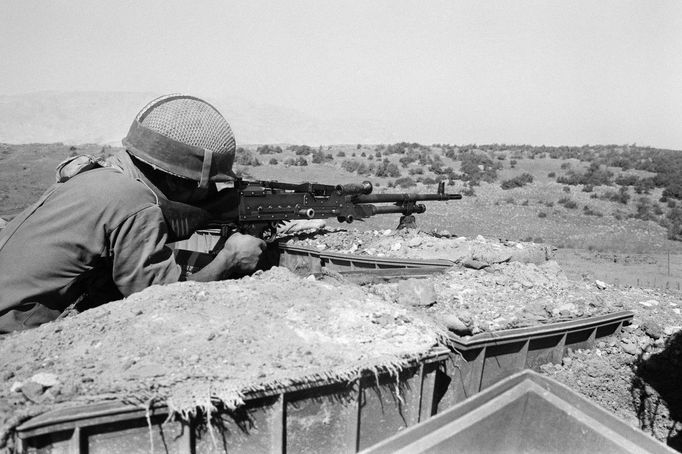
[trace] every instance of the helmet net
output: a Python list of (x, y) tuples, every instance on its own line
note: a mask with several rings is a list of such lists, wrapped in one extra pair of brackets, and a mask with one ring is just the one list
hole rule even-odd
[(229, 125), (222, 115), (211, 105), (194, 97), (178, 95), (169, 95), (152, 101), (139, 112), (137, 119), (141, 125), (149, 129), (181, 143), (210, 150), (216, 153), (229, 153), (234, 151), (236, 145), (233, 133)]

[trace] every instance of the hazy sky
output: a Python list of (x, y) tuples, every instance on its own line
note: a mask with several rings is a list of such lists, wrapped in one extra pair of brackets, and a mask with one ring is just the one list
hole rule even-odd
[(420, 142), (565, 144), (632, 143), (682, 149), (682, 4), (679, 0), (445, 1), (253, 1), (0, 0), (0, 94), (13, 94), (43, 90), (187, 92), (209, 97), (238, 96), (253, 101), (295, 109), (321, 118), (342, 117), (377, 119), (399, 137)]

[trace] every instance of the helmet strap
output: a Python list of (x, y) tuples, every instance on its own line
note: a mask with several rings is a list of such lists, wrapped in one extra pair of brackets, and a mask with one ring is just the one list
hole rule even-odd
[(208, 149), (204, 149), (204, 152), (202, 165), (201, 174), (198, 186), (200, 188), (207, 188), (209, 184), (210, 180), (211, 173), (211, 167), (213, 156), (213, 152)]

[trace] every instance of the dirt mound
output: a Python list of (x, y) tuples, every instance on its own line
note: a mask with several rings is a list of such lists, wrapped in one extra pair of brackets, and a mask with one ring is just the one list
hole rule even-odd
[(434, 325), (412, 316), (406, 308), (391, 304), (352, 285), (336, 285), (298, 277), (285, 269), (274, 268), (270, 271), (236, 281), (208, 283), (188, 282), (149, 288), (132, 296), (35, 329), (6, 336), (0, 340), (0, 422), (5, 434), (23, 418), (51, 409), (105, 399), (123, 399), (136, 402), (160, 401), (181, 412), (192, 412), (199, 406), (209, 409), (215, 401), (229, 407), (238, 406), (247, 392), (310, 382), (326, 377), (353, 379), (363, 370), (390, 367), (398, 368), (407, 361), (421, 356), (440, 341), (442, 335)]
[(625, 303), (630, 300), (626, 293), (594, 281), (572, 281), (567, 279), (556, 262), (550, 261), (540, 265), (515, 262), (496, 264), (481, 270), (475, 270), (462, 267), (454, 267), (442, 274), (437, 274), (425, 279), (407, 281), (416, 290), (411, 292), (406, 283), (373, 284), (367, 288), (389, 300), (409, 305), (420, 306), (422, 310), (461, 336), (484, 332), (539, 325), (597, 315), (625, 309)]
[(390, 257), (398, 259), (446, 259), (475, 268), (511, 261), (540, 264), (550, 259), (553, 255), (555, 249), (551, 245), (491, 239), (486, 239), (481, 236), (471, 239), (463, 237), (455, 237), (446, 232), (431, 234), (415, 229), (402, 230), (364, 231), (328, 230), (311, 234), (282, 239), (289, 245), (312, 248), (317, 250), (377, 257)]

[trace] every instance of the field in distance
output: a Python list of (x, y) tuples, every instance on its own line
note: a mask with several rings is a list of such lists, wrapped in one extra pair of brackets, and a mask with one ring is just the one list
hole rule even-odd
[[(678, 289), (682, 283), (682, 242), (669, 239), (678, 208), (674, 190), (649, 166), (643, 165), (643, 157), (676, 152), (625, 146), (570, 147), (546, 147), (487, 145), (425, 145), (401, 143), (390, 145), (343, 145), (316, 147), (275, 145), (245, 146), (238, 151), (236, 169), (246, 178), (297, 182), (310, 181), (333, 184), (370, 180), (378, 192), (435, 192), (439, 181), (446, 181), (446, 191), (466, 194), (461, 201), (427, 202), (427, 212), (417, 216), (418, 226), (424, 231), (447, 230), (456, 235), (471, 237), (477, 236), (549, 243), (559, 248), (556, 258), (568, 274), (575, 278), (586, 275), (614, 284)], [(62, 159), (75, 154), (109, 155), (118, 149), (94, 144), (74, 146), (59, 144), (34, 144), (16, 145), (0, 144), (0, 217), (10, 219), (36, 199), (54, 180), (54, 168)], [(398, 215), (385, 215), (343, 226), (362, 230), (396, 228)], [(329, 226), (342, 226), (335, 220), (329, 220)]]

